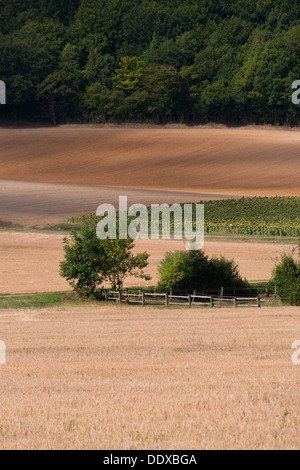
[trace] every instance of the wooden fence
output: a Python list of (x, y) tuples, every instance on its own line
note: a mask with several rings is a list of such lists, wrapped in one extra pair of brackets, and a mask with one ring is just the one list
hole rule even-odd
[(120, 291), (106, 290), (102, 291), (105, 301), (114, 301), (120, 303), (126, 302), (127, 303), (138, 303), (143, 306), (147, 305), (162, 305), (167, 306), (174, 305), (203, 306), (209, 306), (212, 308), (216, 306), (220, 307), (223, 305), (227, 305), (231, 303), (236, 308), (240, 305), (249, 305), (259, 307), (261, 306), (260, 297), (230, 297), (207, 295), (201, 295), (196, 293), (183, 295), (177, 295), (171, 292), (165, 293), (143, 291), (142, 289), (137, 290), (135, 294), (132, 288)]

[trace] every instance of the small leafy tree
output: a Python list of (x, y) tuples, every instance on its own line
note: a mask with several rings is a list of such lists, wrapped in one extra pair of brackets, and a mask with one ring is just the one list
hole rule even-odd
[(118, 239), (114, 240), (106, 240), (103, 244), (105, 248), (107, 273), (106, 271), (106, 277), (110, 282), (113, 289), (121, 289), (123, 285), (126, 276), (130, 275), (147, 280), (151, 279), (148, 275), (144, 274), (143, 268), (145, 268), (148, 264), (149, 255), (146, 252), (135, 255), (131, 254), (135, 245), (132, 239), (128, 238), (125, 240)]
[(106, 255), (103, 244), (97, 237), (94, 227), (88, 224), (84, 224), (78, 232), (72, 231), (69, 238), (64, 238), (64, 244), (65, 260), (60, 263), (60, 275), (65, 278), (76, 292), (83, 296), (94, 296), (98, 287), (99, 287), (106, 277), (107, 263)]
[(133, 240), (129, 238), (122, 240), (118, 238), (115, 240), (102, 240), (97, 237), (96, 230), (97, 223), (101, 219), (93, 215), (73, 218), (71, 222), (80, 223), (81, 225), (78, 231), (73, 230), (69, 238), (64, 239), (65, 260), (60, 263), (60, 273), (80, 295), (91, 296), (95, 296), (97, 291), (104, 281), (110, 281), (111, 285), (113, 289), (121, 289), (126, 276), (130, 275), (147, 280), (152, 279), (142, 271), (148, 264), (149, 255), (146, 253), (140, 253), (135, 256), (132, 252), (135, 245)]

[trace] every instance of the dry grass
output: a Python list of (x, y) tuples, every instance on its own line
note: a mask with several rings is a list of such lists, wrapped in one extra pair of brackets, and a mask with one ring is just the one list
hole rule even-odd
[(103, 304), (100, 308), (51, 309), (44, 311), (9, 311), (0, 313), (0, 339), (5, 341), (7, 346), (7, 365), (1, 366), (0, 449), (253, 449), (299, 449), (299, 403), (300, 369), (291, 362), (292, 342), (299, 337), (299, 308), (206, 309), (176, 310), (107, 305)]
[[(59, 274), (59, 263), (64, 259), (63, 244), (64, 235), (59, 233), (2, 230), (0, 234), (0, 257), (1, 261), (0, 284), (0, 293), (16, 293), (64, 291), (70, 288), (69, 284)], [(208, 256), (224, 256), (229, 259), (234, 259), (240, 270), (242, 276), (250, 280), (265, 280), (270, 278), (274, 267), (274, 258), (280, 258), (282, 252), (289, 250), (291, 244), (279, 239), (273, 243), (257, 239), (250, 241), (232, 241), (228, 238), (228, 241), (205, 241), (204, 250)], [(167, 251), (181, 250), (185, 247), (182, 241), (156, 240), (137, 240), (135, 252), (141, 252), (145, 251), (150, 254), (149, 265), (145, 271), (152, 276), (151, 281), (140, 281), (133, 277), (126, 279), (126, 286), (145, 285), (155, 285), (158, 281), (157, 267)]]

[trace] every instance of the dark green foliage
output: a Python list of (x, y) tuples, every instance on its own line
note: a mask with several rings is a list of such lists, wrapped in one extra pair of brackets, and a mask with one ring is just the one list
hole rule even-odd
[[(298, 0), (73, 0), (0, 0), (0, 79), (7, 83), (7, 105), (2, 111), (8, 117), (14, 119), (28, 119), (70, 122), (119, 120), (165, 122), (169, 121), (243, 123), (300, 124), (298, 108), (291, 103), (292, 81), (300, 79), (300, 10)], [(135, 75), (126, 89), (120, 82), (120, 64), (127, 60), (138, 66), (130, 71)]]
[(81, 294), (90, 295), (95, 295), (96, 291), (99, 287), (106, 276), (105, 252), (103, 245), (96, 235), (95, 227), (88, 225), (84, 225), (79, 232), (72, 231), (69, 239), (65, 237), (64, 242), (65, 260), (60, 265), (61, 270), (60, 272), (61, 276), (65, 277), (72, 287)]
[(113, 289), (118, 289), (122, 288), (125, 277), (130, 275), (149, 280), (149, 276), (145, 275), (143, 270), (148, 264), (148, 254), (143, 252), (133, 256), (134, 241), (129, 238), (122, 240), (118, 238), (115, 240), (100, 240), (96, 234), (96, 228), (97, 224), (100, 219), (93, 215), (74, 218), (74, 223), (81, 223), (81, 227), (75, 231), (72, 231), (70, 237), (64, 239), (65, 260), (60, 263), (60, 273), (81, 296), (97, 296), (97, 292), (104, 281), (109, 281)]
[(200, 250), (195, 251), (181, 251), (169, 252), (162, 261), (159, 268), (159, 273), (160, 279), (159, 284), (159, 288), (163, 289), (186, 290), (193, 290), (202, 291), (212, 289), (218, 289), (222, 287), (231, 288), (229, 287), (238, 288), (249, 287), (248, 283), (240, 277), (237, 267), (233, 261), (229, 261), (224, 258), (219, 259), (215, 258), (210, 259)]
[(300, 263), (294, 260), (291, 256), (283, 255), (280, 263), (275, 268), (273, 272), (273, 278), (272, 282), (276, 287), (277, 293), (282, 301), (289, 304), (294, 305), (300, 305)]

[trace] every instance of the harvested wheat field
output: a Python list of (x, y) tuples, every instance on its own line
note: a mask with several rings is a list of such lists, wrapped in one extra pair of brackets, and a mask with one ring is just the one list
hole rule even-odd
[[(59, 233), (27, 231), (0, 230), (0, 256), (1, 262), (0, 285), (0, 293), (25, 293), (69, 290), (69, 284), (59, 274), (59, 263), (64, 259), (63, 244), (64, 235)], [(279, 258), (284, 251), (288, 252), (290, 245), (280, 241), (272, 243), (264, 241), (232, 241), (228, 239), (227, 241), (205, 240), (204, 252), (210, 256), (224, 256), (235, 261), (239, 266), (241, 274), (249, 280), (266, 280), (270, 278), (275, 263), (274, 258)], [(145, 271), (152, 276), (151, 281), (143, 281), (133, 277), (126, 279), (125, 286), (134, 286), (138, 284), (142, 286), (153, 285), (158, 282), (158, 266), (167, 251), (179, 250), (184, 249), (183, 241), (153, 240), (137, 240), (135, 249), (136, 253), (145, 251), (150, 254), (149, 265)]]
[(14, 311), (2, 311), (0, 315), (1, 339), (7, 343), (7, 364), (0, 366), (1, 381), (0, 408), (0, 449), (259, 449), (296, 449), (300, 447), (299, 426), (300, 413), (299, 392), (300, 382), (299, 367), (292, 363), (292, 344), (299, 336), (299, 308), (263, 308), (217, 309), (193, 308), (189, 310), (103, 305), (96, 307), (77, 307), (61, 309)]

